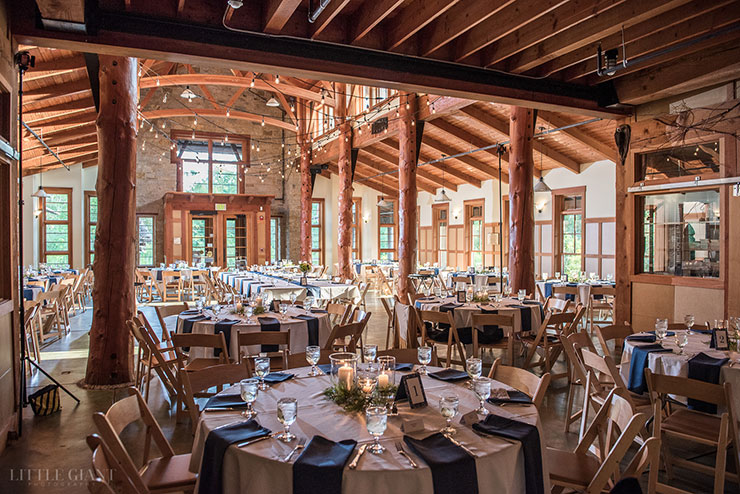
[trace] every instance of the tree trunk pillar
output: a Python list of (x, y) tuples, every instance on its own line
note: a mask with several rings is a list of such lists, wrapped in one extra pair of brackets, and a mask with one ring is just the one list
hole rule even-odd
[(510, 231), (510, 241), (508, 270), (511, 289), (515, 293), (520, 289), (526, 289), (528, 294), (533, 294), (535, 289), (534, 272), (534, 208), (533, 173), (534, 169), (533, 152), (533, 109), (512, 106), (510, 120), (510, 137), (511, 145), (509, 165)]
[(310, 170), (312, 149), (310, 137), (308, 134), (308, 120), (309, 116), (305, 102), (298, 103), (298, 123), (299, 127), (297, 136), (300, 149), (301, 197), (300, 235), (301, 237), (300, 244), (300, 261), (311, 262), (311, 211), (312, 187)]
[(352, 131), (350, 122), (340, 123), (338, 168), (340, 187), (338, 201), (338, 262), (339, 270), (336, 274), (344, 279), (352, 279), (351, 257), (352, 251), (351, 236), (352, 220), (352, 208), (353, 200), (351, 150)]
[(88, 362), (84, 385), (92, 387), (115, 386), (131, 382), (132, 356), (129, 330), (125, 322), (135, 314), (134, 274), (136, 254), (136, 224), (135, 219), (136, 181), (137, 78), (138, 60), (133, 58), (99, 55), (100, 105), (96, 123), (99, 149), (98, 174), (96, 189), (98, 201), (98, 218), (95, 241), (93, 304), (94, 308), (90, 337)]
[(410, 292), (408, 275), (416, 272), (417, 258), (417, 180), (417, 136), (415, 122), (417, 108), (416, 95), (402, 92), (399, 96), (399, 101), (408, 103), (408, 109), (404, 103), (399, 108), (399, 228), (398, 250), (399, 272), (397, 282), (397, 290), (399, 298), (405, 302)]

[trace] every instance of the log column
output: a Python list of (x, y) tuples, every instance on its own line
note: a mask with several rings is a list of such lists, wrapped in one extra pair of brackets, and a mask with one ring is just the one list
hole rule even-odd
[[(399, 229), (398, 250), (399, 272), (397, 282), (397, 290), (399, 298), (403, 301), (408, 300), (409, 290), (409, 282), (408, 275), (415, 272), (417, 263), (417, 184), (416, 180), (417, 172), (417, 138), (415, 122), (417, 106), (416, 95), (407, 93), (401, 92), (398, 97), (401, 104), (399, 111)], [(404, 103), (408, 101), (408, 109)]]
[(342, 97), (336, 97), (337, 105), (335, 110), (340, 132), (338, 139), (339, 145), (338, 166), (340, 187), (338, 201), (338, 262), (339, 272), (335, 274), (345, 279), (352, 279), (351, 266), (351, 236), (353, 192), (352, 183), (353, 179), (351, 154), (352, 142), (352, 129), (350, 123), (344, 121), (346, 112), (343, 102), (346, 88), (345, 84), (337, 83), (336, 88), (337, 95), (342, 95)]
[(510, 286), (514, 293), (520, 289), (526, 289), (529, 294), (534, 293), (535, 288), (534, 275), (534, 207), (533, 174), (534, 170), (533, 149), (533, 109), (511, 106), (510, 133), (511, 149), (509, 155), (510, 238), (509, 259), (508, 269)]
[(301, 239), (300, 242), (300, 260), (310, 262), (311, 260), (311, 209), (312, 187), (310, 169), (312, 148), (308, 128), (308, 120), (309, 116), (306, 103), (304, 102), (299, 102), (298, 107), (298, 141), (300, 149), (301, 193), (301, 207), (300, 230)]
[(95, 279), (93, 294), (94, 313), (90, 332), (89, 355), (84, 384), (89, 387), (104, 387), (120, 385), (131, 382), (132, 357), (130, 335), (126, 322), (134, 316), (136, 304), (134, 291), (136, 248), (136, 224), (135, 219), (136, 189), (136, 168), (137, 59), (123, 57), (99, 55), (100, 105), (96, 123), (98, 140), (98, 174), (96, 188), (98, 203), (98, 221), (96, 230), (94, 267)]

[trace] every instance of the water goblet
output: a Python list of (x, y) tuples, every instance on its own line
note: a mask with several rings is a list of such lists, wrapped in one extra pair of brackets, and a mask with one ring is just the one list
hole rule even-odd
[(372, 445), (367, 450), (374, 454), (381, 454), (385, 449), (380, 443), (380, 439), (387, 427), (387, 409), (383, 406), (372, 406), (367, 408), (366, 413), (366, 425), (368, 433), (373, 437), (374, 441)]
[(684, 332), (683, 334), (679, 335), (679, 333), (676, 333), (675, 338), (676, 345), (678, 346), (679, 350), (679, 354), (682, 355), (684, 354), (684, 348), (688, 343), (688, 332)]
[(202, 297), (196, 300), (196, 309), (200, 311), (202, 311), (204, 306)]
[(417, 358), (422, 367), (417, 371), (422, 375), (427, 375), (427, 367), (425, 367), (431, 363), (432, 352), (432, 348), (429, 346), (420, 346), (417, 350)]
[(306, 297), (304, 301), (305, 310), (309, 311), (313, 306), (314, 301), (313, 297)]
[(290, 427), (295, 421), (297, 417), (297, 398), (285, 397), (278, 400), (277, 407), (277, 416), (278, 420), (284, 427), (284, 431), (276, 436), (276, 439), (286, 443), (291, 441), (297, 437), (294, 434), (290, 433)]
[(485, 401), (490, 397), (492, 380), (487, 377), (475, 377), (472, 382), (473, 390), (478, 398), (480, 402), (480, 407), (476, 412), (483, 415), (487, 415), (489, 412), (485, 407)]
[(244, 309), (247, 316), (247, 322), (252, 322), (252, 317), (254, 310), (255, 309), (251, 306), (253, 305), (247, 305)]
[(526, 295), (527, 295), (526, 289), (519, 289), (517, 293), (517, 298), (520, 303), (521, 303), (526, 299)]
[(306, 359), (308, 363), (312, 366), (309, 376), (315, 376), (320, 375), (316, 366), (320, 359), (320, 355), (321, 347), (319, 346), (312, 345), (306, 347)]
[(458, 412), (459, 402), (459, 398), (453, 394), (442, 396), (439, 401), (440, 411), (442, 415), (446, 420), (446, 427), (441, 430), (440, 433), (451, 435), (456, 433), (455, 429), (452, 425), (452, 420)]
[(475, 357), (470, 357), (466, 359), (466, 364), (467, 372), (470, 378), (473, 379), (481, 376), (482, 372), (482, 359)]
[(441, 289), (439, 285), (435, 285), (434, 288), (434, 293), (435, 297), (440, 297), (441, 295)]
[(240, 394), (241, 398), (247, 405), (245, 410), (241, 412), (241, 415), (247, 418), (251, 418), (257, 415), (257, 413), (253, 408), (252, 404), (256, 401), (257, 393), (258, 395), (259, 380), (254, 378), (247, 379), (240, 380)]
[(561, 278), (561, 274), (560, 272), (556, 272), (555, 275), (555, 279), (560, 280)]
[(684, 322), (686, 326), (688, 331), (691, 332), (691, 329), (695, 323), (695, 316), (691, 314), (689, 314), (684, 316)]
[(255, 374), (259, 378), (260, 382), (259, 390), (267, 390), (268, 388), (264, 380), (265, 376), (270, 373), (270, 361), (269, 357), (260, 355), (254, 358), (255, 362)]
[(659, 340), (663, 340), (667, 335), (667, 327), (668, 323), (667, 319), (663, 319), (657, 318), (655, 325), (655, 332), (656, 336)]
[(466, 290), (466, 300), (469, 304), (470, 303), (472, 302), (474, 297), (474, 292), (471, 290), (473, 289), (470, 289)]
[(291, 293), (290, 296), (290, 300), (292, 305), (295, 305), (295, 303), (297, 299), (297, 294), (295, 293)]
[(365, 344), (362, 348), (363, 356), (366, 361), (371, 363), (375, 362), (377, 356), (377, 352), (378, 346), (371, 344)]
[(283, 321), (286, 319), (286, 315), (288, 310), (288, 305), (285, 303), (281, 303), (279, 306), (280, 314), (281, 312), (281, 317)]

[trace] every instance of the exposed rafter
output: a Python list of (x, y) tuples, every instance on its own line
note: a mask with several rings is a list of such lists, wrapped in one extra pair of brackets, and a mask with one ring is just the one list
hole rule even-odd
[(291, 132), (296, 132), (295, 125), (289, 122), (286, 122), (273, 118), (235, 110), (229, 112), (229, 116), (227, 117), (227, 108), (218, 109), (204, 108), (176, 108), (172, 109), (151, 110), (142, 112), (144, 118), (151, 120), (162, 118), (192, 117), (196, 116), (229, 118), (251, 121), (251, 122), (260, 123), (264, 120), (265, 125), (269, 125), (287, 130)]

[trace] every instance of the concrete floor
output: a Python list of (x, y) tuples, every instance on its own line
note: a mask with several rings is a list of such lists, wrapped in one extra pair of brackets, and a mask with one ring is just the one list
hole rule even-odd
[[(111, 391), (87, 391), (76, 385), (85, 375), (89, 331), (93, 312), (89, 309), (71, 318), (71, 333), (60, 340), (49, 341), (42, 349), (42, 367), (79, 398), (81, 402), (77, 405), (67, 394), (61, 393), (62, 412), (46, 417), (35, 417), (29, 406), (23, 412), (23, 435), (20, 440), (11, 442), (0, 457), (0, 493), (65, 493), (87, 492), (85, 480), (89, 478), (90, 452), (85, 443), (85, 437), (96, 431), (91, 418), (95, 412), (104, 411), (116, 400), (116, 394)], [(573, 450), (578, 443), (577, 424), (573, 424), (571, 433), (564, 433), (563, 428), (567, 390), (565, 379), (550, 385), (544, 404), (542, 416), (548, 446)], [(149, 404), (163, 430), (177, 453), (185, 453), (191, 450), (192, 436), (188, 422), (177, 424), (164, 392), (154, 378)], [(375, 343), (384, 349), (387, 319), (384, 311), (371, 292), (368, 297), (368, 310), (372, 312), (366, 343)], [(695, 493), (712, 492), (712, 478), (679, 469), (671, 484)], [(35, 370), (29, 377), (29, 393), (50, 382)], [(146, 304), (140, 307), (156, 330), (160, 329), (153, 306)], [(727, 482), (727, 492), (738, 492), (737, 486)]]

